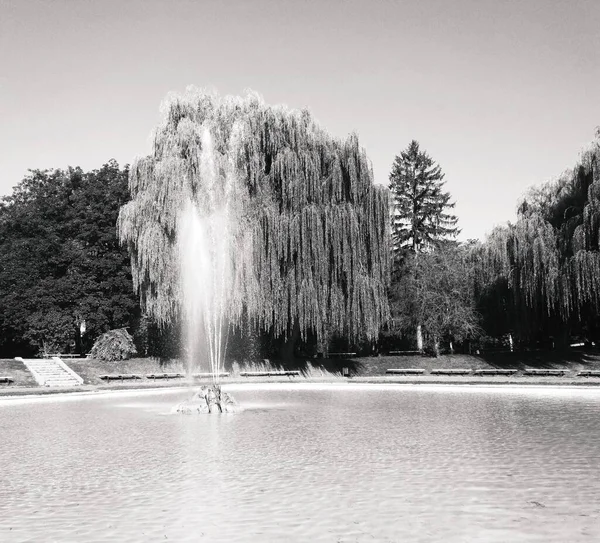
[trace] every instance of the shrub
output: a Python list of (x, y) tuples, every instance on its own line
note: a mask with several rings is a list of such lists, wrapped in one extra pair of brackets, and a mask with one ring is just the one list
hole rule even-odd
[(128, 359), (133, 355), (138, 354), (132, 337), (124, 327), (120, 329), (110, 330), (99, 337), (94, 344), (90, 352), (90, 357), (101, 360), (110, 361), (124, 360)]

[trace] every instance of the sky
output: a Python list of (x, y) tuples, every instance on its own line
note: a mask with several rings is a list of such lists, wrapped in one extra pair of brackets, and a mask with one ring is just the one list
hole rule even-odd
[(183, 92), (188, 85), (215, 89), (222, 94), (243, 94), (248, 87), (260, 93), (267, 103), (309, 109), (319, 123), (338, 138), (356, 132), (373, 165), (375, 182), (387, 184), (393, 160), (415, 138), (445, 172), (446, 187), (455, 201), (462, 239), (481, 238), (496, 225), (514, 219), (518, 200), (530, 186), (549, 180), (575, 164), (581, 148), (592, 139), (600, 120), (600, 0), (585, 0), (11, 0), (0, 0), (0, 196), (9, 194), (30, 169), (80, 166), (85, 170), (97, 168), (113, 158), (123, 165), (150, 151), (150, 133), (159, 120), (159, 105), (169, 91)]

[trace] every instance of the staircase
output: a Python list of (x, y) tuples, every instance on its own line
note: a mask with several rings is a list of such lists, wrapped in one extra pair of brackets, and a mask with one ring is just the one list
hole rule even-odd
[(24, 359), (17, 356), (16, 360), (21, 361), (32, 374), (40, 386), (55, 387), (68, 387), (83, 385), (83, 379), (64, 363), (60, 358), (56, 357), (41, 359)]

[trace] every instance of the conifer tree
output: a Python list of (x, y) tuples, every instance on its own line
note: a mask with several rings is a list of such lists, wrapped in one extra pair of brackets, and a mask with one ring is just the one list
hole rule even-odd
[(450, 193), (444, 191), (444, 175), (440, 168), (426, 152), (421, 150), (417, 141), (413, 140), (407, 148), (396, 157), (389, 178), (393, 206), (391, 232), (395, 257), (400, 257), (408, 251), (419, 252), (453, 238), (459, 233), (456, 227), (457, 217), (448, 212), (456, 205), (451, 200)]
[[(391, 290), (392, 305), (405, 313), (409, 306), (418, 305), (416, 301), (419, 270), (418, 253), (432, 249), (453, 239), (459, 231), (456, 227), (457, 217), (448, 212), (456, 205), (451, 200), (450, 193), (444, 191), (444, 175), (440, 168), (426, 152), (421, 150), (417, 141), (413, 139), (405, 151), (396, 157), (389, 177), (392, 202), (391, 221), (391, 238), (393, 257), (393, 270), (394, 284)], [(407, 328), (415, 328), (417, 345), (418, 350), (423, 350), (423, 340), (420, 319), (417, 312), (410, 311), (415, 321)], [(401, 299), (394, 299), (400, 293)], [(405, 332), (407, 327), (403, 326)]]

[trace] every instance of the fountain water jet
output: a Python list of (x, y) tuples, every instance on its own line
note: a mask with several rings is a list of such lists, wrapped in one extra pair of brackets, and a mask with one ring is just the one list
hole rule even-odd
[(219, 380), (223, 372), (229, 328), (228, 313), (234, 288), (233, 265), (236, 226), (234, 222), (237, 218), (232, 204), (236, 193), (236, 176), (231, 167), (224, 177), (220, 171), (209, 129), (205, 128), (202, 134), (202, 150), (200, 158), (200, 169), (204, 190), (195, 194), (195, 198), (188, 199), (179, 217), (180, 222), (178, 248), (185, 329), (184, 334), (187, 349), (187, 363), (189, 377), (198, 360), (208, 359), (213, 382), (212, 387), (203, 387), (190, 401), (200, 403), (200, 412), (221, 412), (234, 410), (235, 402), (231, 396), (221, 391)]

